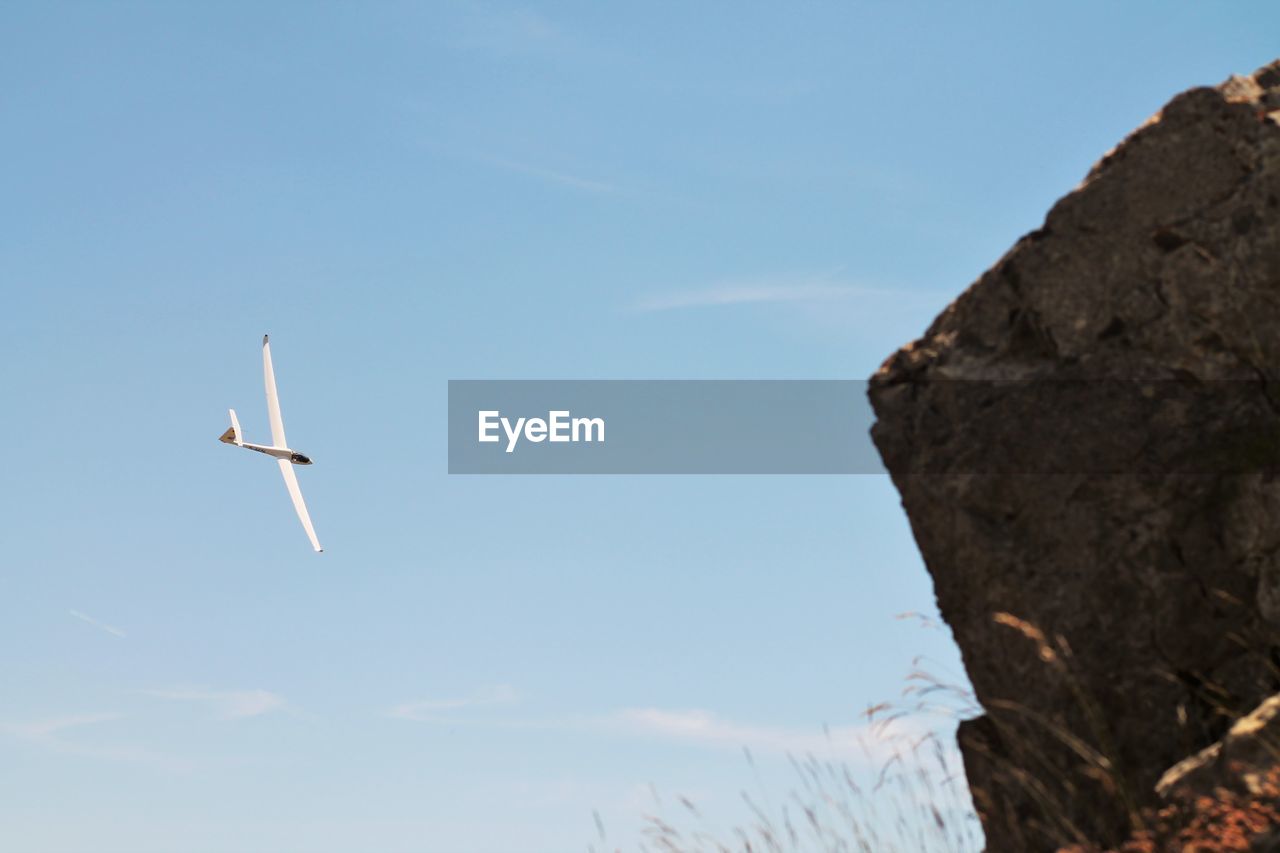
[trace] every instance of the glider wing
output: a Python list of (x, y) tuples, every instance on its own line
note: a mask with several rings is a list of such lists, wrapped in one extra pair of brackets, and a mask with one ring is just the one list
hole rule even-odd
[[(278, 459), (277, 461), (298, 516), (315, 551), (322, 553), (323, 549), (319, 543), (301, 493), (299, 484), (291, 462), (284, 459)], [(270, 375), (268, 360), (268, 377)]]
[[(264, 335), (263, 346), (264, 377), (268, 411), (272, 438), (272, 443), (275, 448), (287, 448), (287, 444), (280, 409), (268, 340), (268, 336)], [(291, 487), (291, 492), (295, 494), (295, 504), (301, 507), (301, 498), (296, 496), (296, 484)], [(300, 514), (305, 518), (305, 509), (300, 509)]]

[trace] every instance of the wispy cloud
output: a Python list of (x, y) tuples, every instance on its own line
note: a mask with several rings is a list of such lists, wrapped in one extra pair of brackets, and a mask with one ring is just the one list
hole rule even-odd
[(53, 738), (59, 733), (69, 729), (119, 719), (121, 715), (114, 713), (90, 713), (84, 714), (68, 715), (49, 717), (23, 723), (0, 723), (0, 730), (12, 736), (28, 740), (39, 740), (46, 741)]
[(501, 55), (523, 54), (561, 49), (569, 42), (564, 28), (538, 12), (526, 9), (508, 9), (504, 10), (487, 10), (470, 15), (465, 21), (456, 39), (457, 46), (465, 50), (474, 50)]
[(500, 158), (490, 158), (485, 161), (499, 168), (575, 189), (593, 193), (610, 193), (616, 191), (617, 187), (612, 184), (540, 167), (517, 161)]
[(582, 733), (587, 732), (614, 737), (643, 738), (679, 743), (698, 748), (739, 750), (744, 748), (757, 755), (815, 755), (878, 767), (894, 755), (928, 740), (935, 726), (922, 716), (907, 718), (882, 716), (848, 725), (797, 727), (767, 725), (733, 720), (704, 709), (627, 708), (597, 715), (570, 715), (539, 719), (486, 715), (460, 715), (448, 713), (510, 703), (519, 699), (514, 690), (504, 686), (463, 698), (423, 700), (399, 705), (384, 714), (389, 717), (428, 723), (455, 725), (463, 723), (502, 728)]
[(173, 757), (144, 748), (130, 745), (85, 743), (70, 737), (77, 729), (122, 719), (122, 715), (115, 713), (84, 713), (49, 717), (20, 723), (0, 723), (0, 733), (56, 753), (103, 760), (148, 763), (181, 769), (189, 765)]
[(70, 615), (88, 624), (116, 637), (123, 637), (127, 636), (125, 631), (116, 627), (102, 622), (94, 618), (75, 609), (68, 610)]
[(649, 707), (625, 709), (613, 713), (602, 721), (606, 727), (621, 734), (650, 737), (708, 747), (740, 749), (744, 747), (759, 753), (803, 755), (807, 754), (873, 758), (890, 750), (895, 742), (901, 744), (903, 737), (913, 734), (924, 735), (924, 730), (916, 732), (904, 722), (834, 726), (812, 729), (761, 725), (734, 721), (702, 709), (676, 710)]
[(729, 281), (706, 287), (653, 295), (636, 301), (631, 307), (637, 312), (653, 312), (680, 309), (763, 303), (807, 303), (845, 301), (868, 297), (905, 297), (908, 292), (834, 281), (827, 277), (801, 275), (753, 280)]
[(507, 685), (498, 685), (477, 692), (465, 697), (428, 699), (415, 700), (397, 705), (387, 711), (385, 715), (393, 718), (423, 722), (437, 722), (442, 720), (441, 715), (448, 712), (474, 708), (508, 704), (518, 701), (519, 695), (515, 689)]
[(247, 719), (287, 708), (287, 704), (283, 697), (270, 691), (259, 689), (237, 690), (218, 690), (181, 687), (181, 688), (147, 690), (141, 691), (146, 695), (165, 700), (201, 703), (211, 707), (217, 717), (228, 720)]

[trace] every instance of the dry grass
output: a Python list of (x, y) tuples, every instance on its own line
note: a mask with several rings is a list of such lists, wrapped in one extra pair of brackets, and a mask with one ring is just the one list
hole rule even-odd
[(890, 758), (871, 775), (875, 778), (858, 780), (866, 772), (845, 762), (823, 761), (813, 756), (791, 759), (797, 783), (782, 802), (762, 802), (745, 791), (740, 794), (754, 820), (733, 828), (727, 836), (715, 836), (695, 803), (684, 797), (678, 797), (679, 813), (672, 817), (648, 814), (639, 850), (669, 853), (797, 853), (822, 850), (831, 853), (970, 853), (981, 849), (980, 831), (970, 805), (962, 773), (936, 736), (930, 734), (915, 742), (894, 745)]
[[(935, 677), (916, 663), (901, 702), (880, 704), (862, 713), (866, 725), (858, 743), (863, 760), (824, 760), (813, 755), (789, 756), (794, 782), (784, 798), (775, 801), (743, 790), (739, 795), (750, 819), (727, 830), (718, 830), (694, 800), (677, 794), (664, 808), (655, 796), (655, 812), (645, 816), (638, 849), (642, 853), (946, 853), (977, 853), (983, 846), (981, 828), (973, 810), (960, 761), (949, 730), (957, 717), (977, 710), (968, 690)], [(598, 843), (588, 848), (594, 853), (619, 849), (609, 845), (597, 815)], [(751, 773), (759, 780), (759, 768), (749, 750), (743, 749)]]
[[(862, 761), (835, 761), (789, 755), (795, 782), (781, 801), (740, 792), (750, 818), (726, 831), (717, 829), (694, 801), (681, 795), (646, 817), (638, 848), (643, 853), (974, 853), (983, 849), (983, 835), (950, 731), (953, 720), (985, 713), (1012, 757), (987, 755), (1004, 786), (1025, 796), (1039, 816), (1020, 816), (1033, 837), (1055, 840), (1063, 853), (1101, 853), (1102, 848), (1069, 817), (1083, 801), (1115, 813), (1128, 839), (1109, 853), (1217, 853), (1263, 849), (1280, 851), (1280, 767), (1273, 771), (1263, 792), (1254, 797), (1228, 792), (1154, 809), (1139, 806), (1151, 798), (1133, 790), (1112, 756), (1117, 755), (1107, 719), (1074, 671), (1072, 649), (1063, 636), (1049, 637), (1035, 625), (1004, 612), (993, 619), (1032, 645), (1048, 676), (1064, 686), (1075, 707), (1070, 715), (1047, 717), (1016, 701), (992, 701), (982, 709), (966, 685), (938, 678), (917, 661), (901, 700), (867, 709)], [(1222, 699), (1226, 692), (1206, 682), (1199, 686), (1200, 700), (1224, 721), (1238, 718), (1243, 711)], [(613, 850), (597, 817), (600, 844), (588, 848), (594, 853)], [(1073, 730), (1062, 721), (1069, 716), (1083, 723)], [(1074, 772), (1066, 772), (1063, 755), (1075, 762)], [(1256, 847), (1260, 838), (1268, 839), (1275, 847)], [(748, 763), (759, 779), (754, 759), (746, 752)], [(999, 809), (988, 807), (988, 814), (998, 818)]]

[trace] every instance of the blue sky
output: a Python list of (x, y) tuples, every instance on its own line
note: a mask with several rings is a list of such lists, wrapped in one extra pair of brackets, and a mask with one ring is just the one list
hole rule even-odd
[[(136, 4), (7, 3), (0, 13), (0, 382), (5, 420), (0, 518), (0, 848), (30, 851), (388, 851), (558, 853), (600, 843), (591, 811), (599, 811), (610, 845), (633, 850), (641, 812), (659, 810), (647, 787), (696, 798), (717, 833), (738, 818), (740, 788), (780, 802), (795, 782), (784, 753), (825, 749), (822, 728), (856, 726), (860, 709), (898, 694), (917, 654), (954, 673), (961, 666), (947, 636), (892, 615), (933, 609), (932, 593), (892, 487), (884, 477), (448, 477), (444, 450), (448, 378), (865, 378), (1083, 177), (1092, 162), (1176, 92), (1274, 59), (1280, 15), (1273, 3), (1010, 3)], [(270, 332), (290, 441), (317, 461), (299, 475), (326, 553), (312, 555), (271, 464), (216, 442), (234, 406), (250, 439), (268, 436), (257, 346)]]

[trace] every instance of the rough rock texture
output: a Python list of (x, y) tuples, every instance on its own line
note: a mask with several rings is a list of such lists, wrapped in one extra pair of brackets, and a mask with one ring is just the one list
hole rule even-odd
[[(1156, 788), (1165, 805), (1143, 810), (1140, 825), (1128, 840), (1107, 853), (1280, 853), (1280, 693), (1265, 700), (1256, 710), (1236, 721), (1221, 740), (1176, 765), (1163, 775)], [(1078, 844), (1063, 848), (1059, 853), (1103, 853), (1095, 844)]]
[(1280, 694), (1267, 699), (1252, 712), (1234, 722), (1222, 739), (1169, 769), (1157, 783), (1156, 791), (1162, 798), (1185, 798), (1200, 796), (1213, 796), (1220, 788), (1255, 795), (1261, 794), (1267, 776), (1280, 765)]
[[(893, 477), (985, 716), (962, 724), (959, 741), (990, 851), (1049, 851), (1067, 843), (1117, 844), (1130, 834), (1140, 809), (1159, 803), (1153, 787), (1167, 767), (1210, 744), (1280, 686), (1280, 420), (1280, 62), (1249, 77), (1182, 93), (1096, 165), (1079, 188), (1056, 203), (1040, 229), (1027, 235), (946, 310), (920, 339), (892, 355), (871, 380), (870, 396), (878, 418), (872, 435)], [(1179, 464), (1200, 451), (1210, 462), (1200, 467)], [(1166, 386), (1191, 396), (1159, 403)]]

